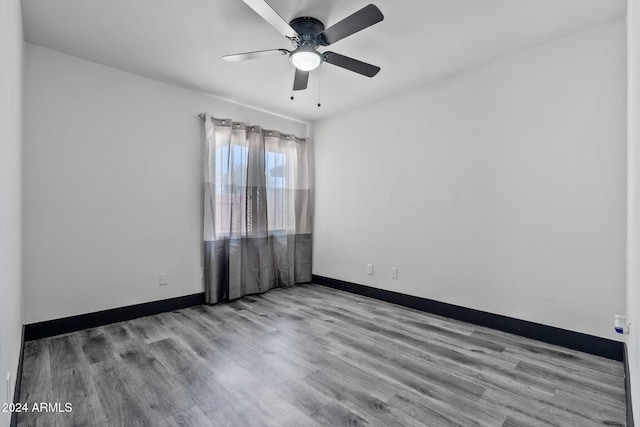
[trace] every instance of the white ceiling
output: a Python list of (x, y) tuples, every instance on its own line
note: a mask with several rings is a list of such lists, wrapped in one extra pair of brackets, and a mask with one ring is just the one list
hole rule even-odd
[[(29, 42), (137, 74), (208, 93), (226, 99), (305, 121), (314, 121), (490, 60), (591, 26), (624, 16), (626, 0), (374, 0), (385, 16), (384, 21), (321, 50), (330, 50), (380, 66), (383, 70), (372, 80), (326, 63), (311, 73), (308, 89), (290, 100), (294, 66), (283, 56), (229, 64), (220, 58), (226, 54), (275, 48), (292, 48), (288, 41), (240, 0), (22, 0), (25, 38)], [(314, 16), (328, 27), (367, 4), (367, 0), (267, 0), (286, 21), (299, 16)], [(322, 107), (315, 106), (320, 94)]]

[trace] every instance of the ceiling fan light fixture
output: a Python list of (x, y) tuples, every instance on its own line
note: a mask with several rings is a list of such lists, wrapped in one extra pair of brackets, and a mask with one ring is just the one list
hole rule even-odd
[(302, 71), (310, 71), (314, 70), (320, 66), (322, 62), (322, 57), (316, 50), (309, 46), (301, 46), (293, 52), (292, 52), (290, 56), (290, 60), (295, 67)]

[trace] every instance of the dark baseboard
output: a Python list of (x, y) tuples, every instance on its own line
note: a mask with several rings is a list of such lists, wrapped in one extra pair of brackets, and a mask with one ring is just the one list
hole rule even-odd
[(204, 304), (204, 293), (200, 293), (128, 306), (52, 320), (25, 325), (25, 335), (24, 340), (29, 341), (100, 326), (175, 310), (194, 306)]
[(624, 364), (625, 386), (626, 414), (626, 427), (634, 427), (634, 422), (632, 406), (631, 393), (630, 375), (629, 368), (629, 361), (627, 345), (624, 343)]
[[(15, 378), (15, 382), (13, 402), (15, 404), (19, 403), (20, 398), (22, 377), (24, 354), (25, 332), (25, 327), (23, 324), (21, 335), (21, 343), (19, 356), (18, 365)], [(17, 427), (18, 419), (18, 413), (12, 411), (10, 421), (10, 427)]]
[(490, 328), (587, 353), (623, 362), (624, 343), (608, 339), (514, 318), (423, 298), (367, 286), (321, 276), (313, 275), (313, 283), (365, 296), (419, 310)]

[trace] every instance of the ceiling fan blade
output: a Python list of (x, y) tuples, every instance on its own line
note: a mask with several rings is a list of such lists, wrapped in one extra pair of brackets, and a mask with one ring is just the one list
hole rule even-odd
[(304, 90), (306, 89), (308, 84), (309, 72), (307, 71), (303, 71), (296, 68), (295, 73), (293, 89), (295, 91)]
[(230, 62), (236, 62), (241, 61), (281, 55), (286, 55), (290, 53), (287, 49), (272, 49), (270, 50), (256, 51), (237, 54), (227, 55), (223, 56), (223, 60)]
[(298, 33), (264, 0), (243, 0), (245, 3), (283, 35), (288, 38), (294, 38), (298, 37)]
[(380, 71), (380, 67), (375, 66), (334, 52), (326, 52), (322, 55), (325, 62), (326, 62), (369, 77), (373, 77)]
[(336, 42), (383, 20), (384, 17), (380, 10), (373, 4), (368, 5), (325, 30), (320, 34), (320, 38), (328, 45)]

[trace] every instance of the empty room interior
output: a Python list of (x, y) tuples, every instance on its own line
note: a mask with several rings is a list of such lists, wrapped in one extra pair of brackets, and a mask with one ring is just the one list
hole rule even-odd
[(606, 426), (633, 426), (640, 416), (640, 0), (374, 0), (191, 0), (0, 0), (0, 426)]

